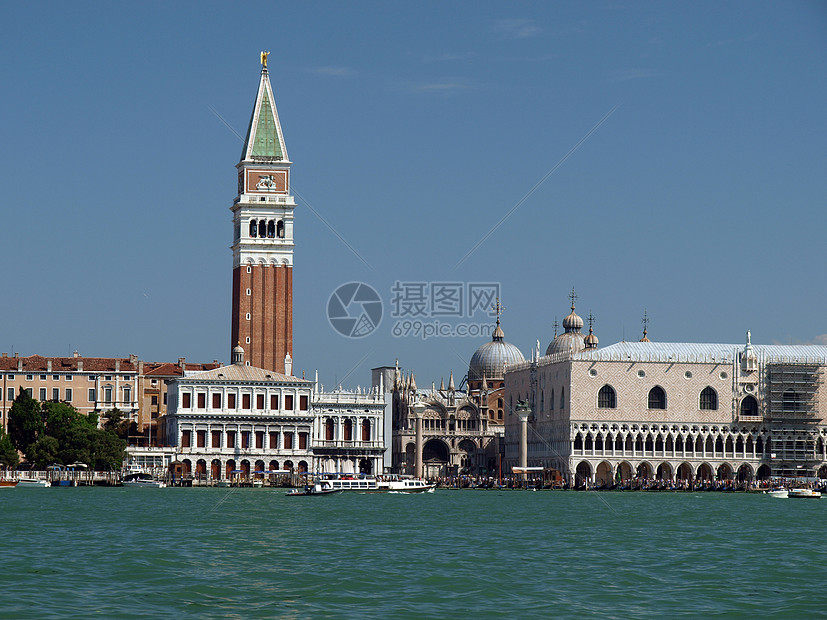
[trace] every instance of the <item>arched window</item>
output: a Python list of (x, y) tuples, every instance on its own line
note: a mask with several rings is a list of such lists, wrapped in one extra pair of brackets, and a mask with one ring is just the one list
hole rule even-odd
[(708, 386), (700, 393), (700, 410), (718, 410), (718, 397), (716, 392), (713, 388)]
[(346, 419), (344, 423), (344, 441), (350, 441), (353, 439), (352, 434), (353, 428), (353, 424), (350, 419)]
[(562, 411), (565, 407), (565, 388), (561, 386), (560, 401), (560, 408)]
[(598, 408), (609, 408), (614, 409), (617, 405), (617, 400), (616, 393), (613, 387), (607, 384), (600, 388), (598, 395)]
[(276, 225), (276, 236), (279, 238), (284, 238), (285, 236), (285, 229), (283, 220), (279, 220)]
[(550, 405), (550, 410), (553, 411), (554, 411), (555, 407), (554, 394), (554, 389), (551, 390)]
[(371, 424), (369, 419), (364, 419), (362, 425), (362, 441), (370, 441), (371, 437)]
[(648, 409), (659, 409), (663, 410), (666, 409), (666, 392), (659, 386), (655, 386), (650, 391), (648, 395)]
[(259, 223), (259, 237), (264, 238), (266, 235), (266, 224), (265, 220), (261, 219)]
[(328, 418), (325, 423), (325, 440), (330, 441), (334, 439), (334, 423), (332, 419)]
[(270, 238), (274, 238), (275, 236), (275, 224), (274, 220), (270, 220), (268, 221), (267, 230), (267, 237)]
[(752, 395), (748, 395), (741, 401), (740, 408), (740, 416), (758, 416), (758, 404), (756, 400)]
[(257, 235), (257, 224), (256, 220), (250, 220), (249, 227), (249, 236), (254, 239)]

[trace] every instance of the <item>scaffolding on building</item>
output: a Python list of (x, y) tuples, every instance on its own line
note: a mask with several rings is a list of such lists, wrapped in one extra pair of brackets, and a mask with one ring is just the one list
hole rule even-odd
[(822, 379), (821, 364), (813, 362), (802, 362), (786, 361), (767, 364), (767, 394), (769, 402), (768, 421), (775, 426), (779, 425), (790, 426), (810, 425), (823, 422), (819, 406), (818, 394)]

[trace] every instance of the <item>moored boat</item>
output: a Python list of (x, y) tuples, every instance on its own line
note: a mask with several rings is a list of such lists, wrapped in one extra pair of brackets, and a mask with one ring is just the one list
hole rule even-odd
[(10, 480), (2, 479), (4, 480), (0, 480), (0, 488), (12, 488), (16, 486), (17, 486), (18, 482), (17, 480)]
[(50, 482), (46, 480), (29, 478), (19, 478), (17, 484), (17, 488), (47, 488), (53, 486)]
[(151, 474), (140, 472), (142, 473), (132, 473), (124, 477), (122, 483), (124, 487), (134, 487), (157, 488), (165, 488), (166, 486), (165, 482), (155, 479)]

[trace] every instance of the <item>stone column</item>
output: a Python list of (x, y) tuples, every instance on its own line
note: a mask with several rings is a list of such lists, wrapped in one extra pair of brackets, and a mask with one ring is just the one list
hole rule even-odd
[(425, 408), (424, 404), (417, 402), (412, 408), (415, 420), (415, 472), (414, 474), (417, 479), (423, 477), (423, 427), (423, 415)]
[[(519, 459), (519, 465), (522, 469), (527, 467), (527, 453), (528, 443), (527, 438), (528, 420), (530, 412), (526, 410), (516, 412), (520, 420), (520, 436)], [(527, 475), (524, 471), (522, 476), (524, 480)]]

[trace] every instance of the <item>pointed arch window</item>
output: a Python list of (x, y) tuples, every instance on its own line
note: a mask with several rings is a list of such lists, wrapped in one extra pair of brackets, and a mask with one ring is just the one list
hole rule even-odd
[(613, 409), (617, 407), (617, 397), (614, 388), (610, 385), (607, 384), (600, 388), (598, 395), (598, 408), (609, 408)]
[(648, 408), (653, 409), (666, 410), (666, 392), (659, 386), (655, 386), (649, 391), (648, 398)]
[(758, 416), (758, 404), (756, 399), (752, 396), (748, 395), (741, 401), (740, 408), (740, 416)]
[(700, 395), (700, 410), (718, 410), (718, 396), (716, 391), (712, 387), (708, 386), (703, 389)]
[(565, 388), (561, 386), (560, 401), (560, 408), (562, 411), (565, 407)]

